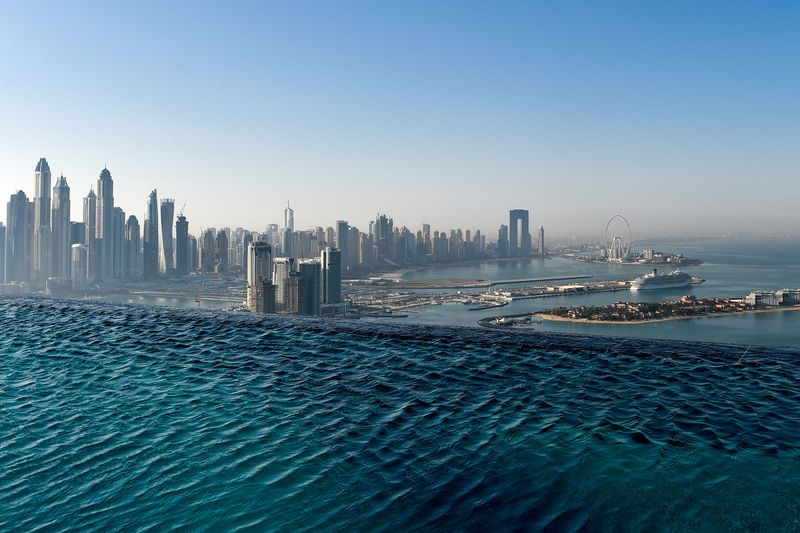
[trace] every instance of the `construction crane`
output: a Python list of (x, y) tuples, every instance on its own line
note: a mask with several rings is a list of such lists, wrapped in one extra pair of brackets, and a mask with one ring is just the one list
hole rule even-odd
[(185, 209), (187, 201), (186, 203), (185, 201), (179, 213), (179, 216), (183, 216), (183, 213)]

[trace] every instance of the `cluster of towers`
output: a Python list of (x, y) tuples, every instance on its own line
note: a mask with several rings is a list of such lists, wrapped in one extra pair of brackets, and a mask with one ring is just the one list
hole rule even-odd
[(191, 245), (186, 218), (181, 214), (175, 222), (173, 199), (163, 199), (159, 207), (156, 190), (150, 194), (143, 234), (137, 216), (127, 216), (114, 202), (114, 181), (107, 167), (100, 172), (96, 189), (91, 189), (83, 201), (83, 220), (70, 221), (71, 206), (70, 187), (62, 174), (51, 189), (52, 177), (48, 161), (43, 157), (36, 165), (33, 201), (21, 190), (12, 195), (7, 205), (7, 227), (0, 226), (0, 268), (0, 281), (7, 283), (28, 283), (37, 290), (52, 285), (83, 289), (90, 283), (111, 283), (118, 280), (132, 280), (164, 274), (188, 274), (190, 270), (189, 257)]
[[(175, 200), (159, 197), (155, 189), (149, 195), (142, 226), (135, 215), (127, 216), (114, 202), (114, 182), (108, 168), (103, 168), (94, 188), (83, 198), (83, 219), (77, 222), (70, 220), (70, 188), (63, 174), (53, 184), (49, 164), (43, 157), (35, 167), (35, 186), (32, 202), (22, 190), (12, 195), (7, 207), (7, 228), (0, 223), (0, 282), (29, 285), (37, 291), (52, 285), (80, 290), (92, 285), (107, 286), (117, 281), (180, 277), (193, 272), (245, 277), (247, 284), (247, 305), (256, 312), (286, 311), (308, 315), (321, 315), (342, 303), (341, 285), (342, 273), (364, 273), (387, 267), (461, 260), (491, 256), (527, 256), (533, 254), (528, 210), (511, 209), (508, 226), (502, 224), (497, 242), (488, 244), (479, 230), (432, 231), (428, 223), (418, 231), (395, 227), (393, 218), (378, 213), (365, 233), (341, 219), (332, 227), (296, 231), (294, 211), (287, 203), (282, 226), (270, 223), (262, 234), (238, 228), (206, 229), (196, 238), (189, 234), (189, 225), (182, 209), (176, 218)], [(538, 254), (544, 255), (544, 229), (538, 228)]]
[(3, 250), (2, 278), (7, 283), (28, 282), (39, 288), (51, 282), (61, 283), (72, 280), (75, 286), (83, 286), (88, 279), (120, 279), (128, 269), (125, 234), (137, 234), (138, 222), (133, 216), (126, 221), (124, 212), (114, 205), (113, 180), (107, 167), (101, 171), (97, 184), (97, 194), (92, 190), (84, 200), (84, 220), (76, 223), (70, 220), (71, 205), (70, 188), (65, 177), (60, 175), (51, 190), (52, 176), (48, 161), (43, 158), (36, 164), (34, 194), (32, 202), (22, 190), (12, 195), (7, 206), (7, 225)]
[(322, 251), (319, 261), (308, 259), (298, 261), (291, 257), (273, 258), (271, 245), (265, 241), (250, 242), (248, 249), (247, 282), (247, 306), (252, 312), (265, 314), (279, 311), (298, 314), (305, 316), (316, 316), (339, 313), (346, 309), (342, 298), (341, 283), (342, 276), (341, 263), (341, 251), (335, 248), (326, 248)]

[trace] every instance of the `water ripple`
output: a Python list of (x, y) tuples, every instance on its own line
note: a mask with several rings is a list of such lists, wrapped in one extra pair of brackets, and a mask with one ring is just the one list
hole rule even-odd
[(117, 529), (278, 530), (625, 529), (799, 529), (800, 517), (800, 349), (754, 348), (709, 344), (506, 333), (465, 328), (427, 327), (294, 319), (53, 300), (0, 298), (0, 530), (96, 530)]

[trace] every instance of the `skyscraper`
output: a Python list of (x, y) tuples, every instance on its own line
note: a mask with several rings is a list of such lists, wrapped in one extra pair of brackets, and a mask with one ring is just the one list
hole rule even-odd
[(298, 298), (298, 314), (305, 316), (319, 316), (320, 312), (320, 265), (317, 261), (311, 260), (307, 260), (299, 263)]
[(284, 257), (282, 258), (275, 258), (273, 266), (273, 284), (276, 289), (276, 307), (281, 310), (287, 310), (286, 285), (286, 280), (290, 277), (290, 273), (295, 270), (295, 260), (292, 258)]
[(143, 240), (143, 274), (145, 278), (151, 279), (157, 276), (158, 272), (159, 241), (158, 218), (158, 204), (157, 191), (153, 190), (149, 195), (147, 207), (147, 215), (145, 220)]
[(498, 233), (497, 250), (498, 256), (505, 257), (509, 255), (509, 228), (505, 225), (501, 225)]
[(113, 279), (121, 279), (125, 276), (127, 257), (127, 251), (125, 235), (126, 233), (126, 220), (125, 213), (120, 207), (114, 207), (113, 211), (112, 228), (112, 238), (111, 242), (113, 249), (112, 260), (113, 270), (112, 275)]
[(531, 251), (531, 235), (529, 232), (529, 211), (521, 209), (514, 209), (509, 211), (509, 252), (511, 256), (522, 255), (530, 255)]
[(88, 248), (87, 276), (89, 280), (98, 280), (101, 274), (100, 265), (101, 258), (97, 241), (97, 198), (94, 191), (90, 190), (83, 202), (83, 220), (86, 232), (85, 241), (84, 241)]
[(341, 288), (341, 251), (335, 248), (327, 248), (322, 251), (321, 258), (321, 264), (322, 270), (321, 275), (322, 289), (321, 287), (322, 302), (327, 304), (342, 303)]
[(293, 234), (292, 230), (288, 228), (283, 228), (281, 235), (281, 251), (283, 256), (288, 257), (294, 257)]
[(32, 262), (33, 213), (34, 207), (22, 190), (11, 196), (7, 206), (7, 223), (5, 247), (5, 283), (30, 281)]
[[(335, 246), (341, 251), (342, 269), (345, 271), (353, 267), (350, 262), (349, 244), (349, 225), (347, 221), (343, 220), (337, 220), (335, 229), (336, 233)], [(333, 246), (333, 244), (329, 244), (329, 246)]]
[(137, 279), (142, 276), (141, 231), (140, 226), (136, 216), (130, 215), (127, 220), (125, 230), (126, 259), (124, 277), (128, 279)]
[(73, 290), (83, 290), (87, 287), (88, 273), (88, 261), (89, 263), (88, 247), (84, 244), (73, 244), (71, 247), (71, 271), (70, 275), (72, 279), (72, 286)]
[(215, 264), (215, 245), (214, 230), (210, 228), (204, 232), (202, 239), (200, 252), (201, 258), (201, 271), (205, 273), (210, 273), (214, 272)]
[(538, 226), (538, 252), (539, 256), (544, 257), (545, 255), (545, 249), (544, 230), (543, 226)]
[(110, 173), (105, 167), (101, 172), (98, 180), (97, 203), (97, 224), (96, 231), (97, 243), (100, 255), (100, 278), (106, 280), (114, 279), (115, 267), (114, 261), (115, 257), (114, 229), (114, 208), (113, 181)]
[(58, 179), (53, 189), (52, 206), (52, 241), (53, 245), (52, 264), (52, 276), (67, 278), (71, 276), (71, 239), (70, 216), (71, 212), (70, 205), (70, 189), (65, 178), (62, 174)]
[(192, 272), (198, 270), (200, 266), (198, 242), (196, 237), (192, 235), (189, 235), (189, 271)]
[(372, 227), (373, 233), (373, 243), (376, 248), (376, 257), (379, 262), (385, 259), (393, 259), (393, 240), (394, 236), (393, 225), (393, 220), (384, 215), (378, 215)]
[(47, 278), (51, 275), (52, 265), (52, 248), (50, 219), (51, 215), (51, 174), (49, 166), (45, 158), (41, 158), (35, 169), (35, 179), (33, 233), (33, 279), (39, 284), (43, 286)]
[(272, 283), (272, 246), (263, 240), (249, 243), (248, 252), (247, 279), (247, 304), (249, 309), (256, 313), (275, 313), (275, 289)]
[(214, 258), (214, 272), (222, 274), (227, 273), (228, 269), (228, 254), (229, 242), (227, 233), (223, 230), (218, 231), (215, 239)]
[(284, 211), (284, 228), (289, 230), (290, 232), (294, 232), (295, 229), (294, 224), (294, 210), (290, 207), (287, 201), (287, 206)]
[(160, 271), (166, 274), (170, 274), (174, 271), (175, 265), (174, 261), (173, 244), (174, 205), (174, 199), (162, 199), (160, 208), (161, 222), (160, 261)]
[(188, 230), (188, 222), (185, 216), (181, 213), (178, 217), (176, 224), (176, 248), (175, 252), (176, 262), (176, 272), (178, 276), (184, 276), (189, 274), (191, 268), (190, 261), (190, 246)]

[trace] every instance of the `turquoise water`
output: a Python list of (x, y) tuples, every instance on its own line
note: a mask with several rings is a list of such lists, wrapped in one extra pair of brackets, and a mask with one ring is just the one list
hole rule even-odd
[[(447, 305), (427, 308), (402, 320), (408, 323), (474, 325), (480, 318), (501, 314), (519, 313), (559, 306), (590, 305), (604, 305), (618, 301), (647, 301), (678, 298), (687, 293), (704, 296), (741, 297), (756, 289), (777, 289), (787, 287), (800, 287), (800, 241), (780, 240), (749, 241), (745, 240), (706, 240), (702, 241), (661, 243), (654, 245), (656, 249), (683, 253), (690, 257), (702, 259), (704, 264), (683, 269), (707, 280), (704, 284), (687, 289), (635, 293), (627, 292), (604, 293), (591, 295), (517, 301), (504, 308), (470, 313), (464, 305)], [(800, 346), (800, 311), (766, 314), (696, 319), (636, 325), (583, 324), (544, 322), (536, 327), (542, 331), (582, 334), (606, 335), (783, 346)], [(407, 279), (455, 278), (478, 279), (505, 279), (570, 275), (592, 275), (596, 279), (631, 279), (648, 271), (647, 266), (589, 263), (558, 258), (434, 267), (406, 274)]]
[(799, 529), (800, 521), (800, 350), (555, 335), (513, 335), (477, 329), (317, 321), (58, 300), (0, 298), (0, 531), (65, 530), (338, 530), (345, 531), (553, 529), (706, 531)]

